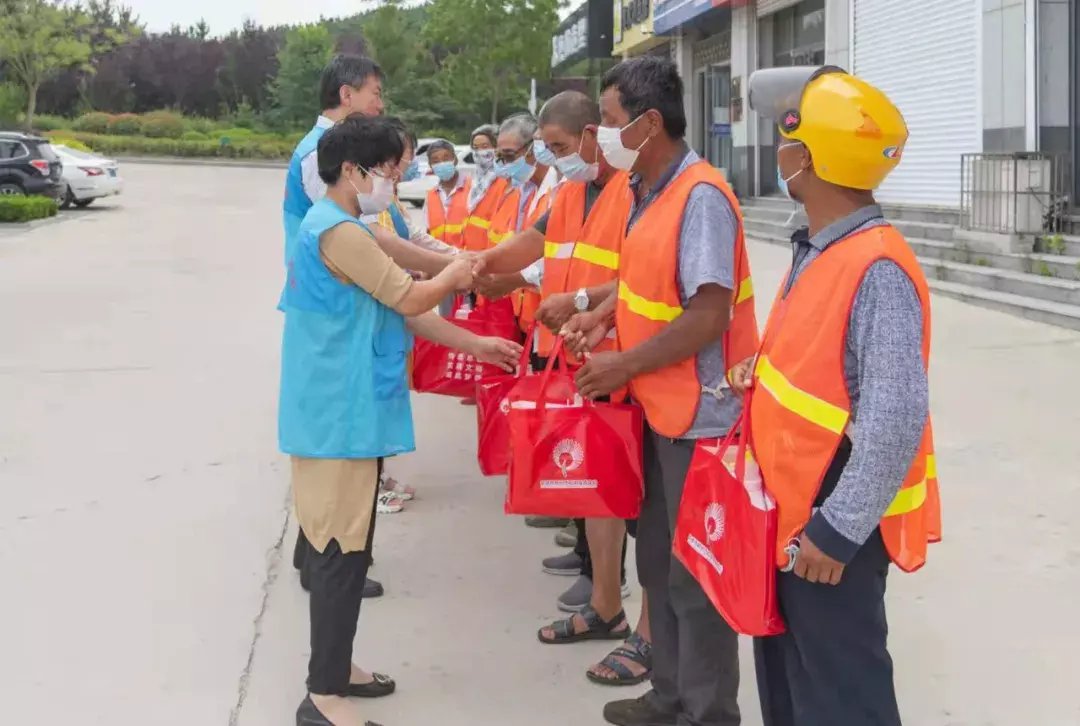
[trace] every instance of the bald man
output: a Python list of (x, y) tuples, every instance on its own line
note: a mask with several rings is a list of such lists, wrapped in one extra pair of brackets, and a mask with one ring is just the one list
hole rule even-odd
[[(536, 223), (482, 254), (478, 269), (496, 279), (507, 279), (542, 259), (541, 303), (536, 316), (543, 327), (535, 365), (544, 365), (553, 348), (556, 333), (574, 314), (590, 309), (614, 290), (618, 267), (618, 248), (632, 204), (627, 175), (606, 164), (595, 138), (601, 117), (597, 103), (582, 93), (567, 90), (547, 101), (538, 116), (540, 137), (555, 156), (557, 168), (564, 177), (549, 210)], [(544, 571), (557, 574), (580, 574), (576, 583), (559, 598), (559, 608), (575, 614), (540, 630), (537, 637), (547, 644), (599, 639), (627, 639), (623, 645), (586, 673), (590, 679), (610, 686), (642, 682), (651, 669), (651, 648), (646, 617), (642, 618), (637, 632), (631, 628), (622, 608), (627, 523), (616, 519), (594, 519), (578, 523), (579, 542), (573, 553), (544, 560)]]

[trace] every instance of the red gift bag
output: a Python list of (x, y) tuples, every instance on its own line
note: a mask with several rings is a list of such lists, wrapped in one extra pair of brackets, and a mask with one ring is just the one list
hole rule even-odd
[[(503, 372), (498, 366), (481, 362), (471, 355), (418, 337), (414, 345), (412, 368), (412, 385), (414, 391), (466, 398), (474, 397), (476, 382), (482, 378)], [(454, 311), (448, 319), (451, 323), (481, 336), (500, 337), (517, 341), (520, 337), (520, 332), (514, 319), (509, 301), (505, 301), (510, 310), (509, 321), (500, 310), (500, 301), (492, 303), (480, 303), (474, 308), (469, 308), (460, 297)]]
[(759, 468), (748, 447), (750, 395), (745, 398), (742, 416), (724, 439), (703, 439), (697, 444), (686, 480), (673, 537), (673, 553), (698, 581), (714, 606), (737, 633), (754, 636), (775, 635), (784, 632), (785, 626), (779, 613), (776, 589), (775, 547), (777, 532), (777, 512), (775, 502), (764, 488)]
[[(559, 338), (544, 374), (521, 378), (508, 395), (511, 453), (505, 511), (509, 514), (530, 514), (577, 518), (637, 518), (643, 497), (642, 437), (643, 418), (641, 409), (635, 405), (589, 402), (578, 394)], [(557, 360), (560, 370), (553, 370)]]
[(512, 374), (502, 373), (482, 378), (477, 384), (475, 396), (477, 401), (478, 445), (477, 456), (481, 472), (486, 476), (506, 474), (509, 466), (510, 444), (510, 431), (508, 415), (510, 409), (509, 394), (522, 378), (529, 374), (529, 358), (537, 324), (533, 323), (527, 336), (516, 373)]

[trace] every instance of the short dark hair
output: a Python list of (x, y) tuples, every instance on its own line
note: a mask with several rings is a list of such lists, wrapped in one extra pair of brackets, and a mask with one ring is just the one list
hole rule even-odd
[(321, 109), (334, 109), (340, 106), (340, 90), (342, 86), (361, 87), (371, 75), (377, 77), (380, 81), (384, 81), (384, 73), (376, 62), (365, 56), (345, 54), (339, 54), (334, 56), (328, 65), (323, 70), (320, 83), (320, 95)]
[(416, 135), (405, 123), (400, 117), (387, 117), (387, 121), (396, 129), (402, 137), (403, 142), (407, 148), (411, 148), (415, 154), (418, 143), (418, 140)]
[(426, 154), (430, 160), (432, 153), (439, 150), (446, 150), (451, 152), (456, 157), (456, 151), (453, 145), (447, 139), (437, 139), (429, 144), (426, 150)]
[(599, 125), (601, 121), (599, 109), (597, 102), (585, 94), (579, 91), (564, 91), (557, 94), (546, 102), (540, 110), (538, 118), (540, 126), (555, 125), (574, 135), (581, 135), (587, 125)]
[(486, 136), (494, 147), (497, 143), (498, 130), (496, 126), (489, 124), (485, 124), (475, 129), (470, 136), (470, 145), (474, 141), (477, 136)]
[(677, 139), (684, 138), (687, 124), (683, 102), (683, 84), (675, 64), (669, 59), (656, 56), (643, 56), (623, 61), (607, 72), (602, 78), (601, 93), (610, 88), (615, 88), (619, 94), (621, 105), (633, 119), (653, 108), (662, 116), (665, 130), (670, 137)]
[(404, 144), (400, 133), (387, 119), (380, 117), (373, 118), (354, 114), (342, 122), (327, 130), (318, 143), (317, 153), (319, 176), (328, 185), (335, 184), (340, 178), (343, 163), (350, 162), (366, 170), (388, 163), (399, 164), (404, 151)]

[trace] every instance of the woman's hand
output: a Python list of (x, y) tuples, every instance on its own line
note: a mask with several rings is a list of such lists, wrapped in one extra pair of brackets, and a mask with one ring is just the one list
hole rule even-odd
[(514, 373), (523, 350), (522, 345), (510, 340), (497, 337), (482, 337), (476, 336), (471, 353), (480, 361), (498, 366), (507, 372)]
[(460, 291), (470, 289), (473, 285), (472, 261), (461, 258), (452, 258), (452, 261), (447, 265), (439, 276), (440, 277), (446, 276), (446, 279), (452, 282), (455, 290)]

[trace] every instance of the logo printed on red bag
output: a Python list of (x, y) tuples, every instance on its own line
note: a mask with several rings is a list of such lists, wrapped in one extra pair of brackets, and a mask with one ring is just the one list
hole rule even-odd
[(545, 489), (598, 489), (598, 479), (567, 479), (569, 473), (579, 468), (583, 464), (585, 455), (584, 449), (580, 442), (573, 439), (564, 439), (554, 447), (552, 459), (562, 476), (563, 480), (546, 479), (540, 481), (540, 488)]
[(504, 415), (508, 415), (511, 407), (510, 402), (508, 397), (504, 397), (500, 402), (499, 407), (499, 411)]
[(717, 542), (724, 536), (725, 528), (725, 511), (723, 505), (717, 502), (712, 502), (706, 509), (704, 520), (705, 524), (705, 531), (708, 542), (713, 543)]

